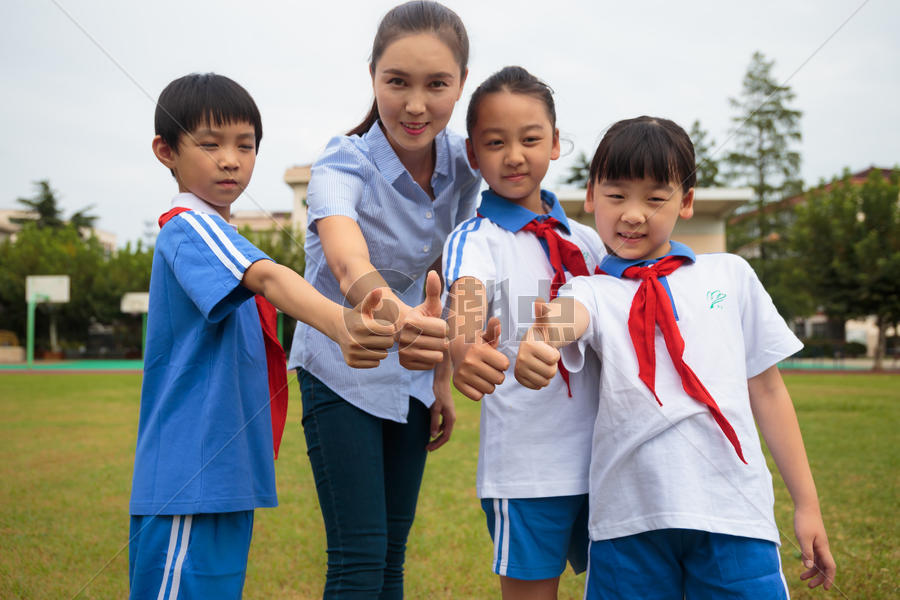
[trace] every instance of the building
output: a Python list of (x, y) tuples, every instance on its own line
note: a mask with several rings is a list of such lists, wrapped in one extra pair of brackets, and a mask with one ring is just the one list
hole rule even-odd
[[(12, 219), (37, 218), (37, 212), (17, 209), (0, 209), (0, 241), (10, 240), (15, 241), (17, 233), (21, 230), (21, 225), (12, 221)], [(113, 252), (116, 247), (116, 234), (96, 228), (82, 228), (80, 233), (85, 237), (92, 235), (96, 238), (107, 252)]]
[[(725, 226), (727, 218), (739, 207), (749, 202), (752, 197), (752, 190), (748, 188), (698, 188), (695, 193), (694, 216), (689, 220), (680, 220), (676, 226), (674, 237), (690, 246), (698, 253), (725, 252)], [(307, 224), (307, 213), (306, 194), (310, 177), (311, 165), (290, 167), (285, 173), (284, 180), (292, 188), (294, 196), (291, 224), (304, 232)], [(554, 191), (569, 217), (589, 226), (594, 227), (593, 215), (584, 211), (585, 188), (564, 188)]]
[[(748, 188), (697, 188), (695, 192), (693, 217), (689, 220), (679, 219), (673, 233), (673, 238), (688, 245), (697, 253), (723, 252), (726, 250), (725, 237), (726, 220), (737, 208), (749, 202), (752, 197), (752, 190)], [(594, 227), (593, 215), (584, 211), (586, 189), (562, 189), (555, 192), (566, 212), (567, 216), (589, 226)]]
[(307, 219), (306, 191), (310, 178), (311, 166), (307, 165), (290, 167), (285, 173), (284, 180), (293, 191), (293, 206), (291, 211), (268, 212), (263, 210), (248, 210), (232, 212), (230, 222), (240, 229), (245, 227), (255, 232), (288, 230), (305, 234)]

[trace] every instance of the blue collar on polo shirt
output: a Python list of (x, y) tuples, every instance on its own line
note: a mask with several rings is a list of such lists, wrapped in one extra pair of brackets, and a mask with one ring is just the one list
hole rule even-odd
[[(372, 153), (372, 158), (378, 170), (385, 179), (394, 185), (401, 176), (406, 174), (412, 179), (407, 170), (400, 160), (383, 131), (377, 120), (362, 137), (369, 146)], [(434, 175), (442, 177), (449, 177), (450, 165), (450, 158), (445, 138), (447, 134), (445, 129), (437, 134), (434, 141), (435, 157)]]
[(538, 214), (528, 209), (504, 199), (491, 190), (487, 190), (482, 193), (481, 202), (478, 209), (478, 214), (489, 219), (496, 224), (509, 231), (516, 232), (533, 220), (541, 221), (551, 217), (555, 218), (562, 226), (567, 233), (571, 234), (569, 223), (560, 203), (554, 194), (546, 190), (540, 190), (542, 204), (549, 210), (546, 214)]
[[(696, 262), (696, 257), (691, 248), (684, 244), (676, 241), (670, 241), (670, 250), (664, 256), (652, 259), (642, 259), (626, 260), (612, 254), (607, 254), (601, 262), (599, 268), (607, 274), (618, 278), (622, 278), (624, 271), (631, 266), (647, 266), (655, 263), (666, 256), (680, 256), (685, 257), (691, 262)], [(666, 277), (660, 277), (659, 279), (671, 301), (676, 320), (678, 319), (677, 311), (673, 297), (667, 281)]]

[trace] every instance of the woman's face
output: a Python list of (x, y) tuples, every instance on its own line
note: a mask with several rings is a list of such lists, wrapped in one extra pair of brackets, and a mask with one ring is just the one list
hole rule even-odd
[(417, 33), (398, 38), (387, 46), (376, 64), (372, 75), (374, 93), (380, 118), (387, 138), (402, 162), (406, 159), (414, 159), (429, 151), (435, 136), (447, 126), (456, 103), (461, 96), (465, 77), (450, 48), (438, 37), (431, 33)]

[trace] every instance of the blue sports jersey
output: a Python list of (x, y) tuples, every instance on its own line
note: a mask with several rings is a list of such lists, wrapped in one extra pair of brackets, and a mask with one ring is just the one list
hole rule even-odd
[(180, 194), (173, 204), (196, 209), (175, 215), (162, 229), (156, 243), (151, 276), (148, 326), (134, 477), (130, 508), (132, 515), (230, 512), (277, 505), (266, 358), (258, 313), (251, 291), (240, 284), (245, 270), (256, 261), (269, 258), (215, 213), (201, 211), (204, 203), (192, 195)]

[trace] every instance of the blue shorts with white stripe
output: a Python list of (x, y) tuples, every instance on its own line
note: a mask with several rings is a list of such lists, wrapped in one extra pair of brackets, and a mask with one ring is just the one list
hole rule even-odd
[(558, 577), (564, 571), (567, 560), (577, 574), (586, 570), (588, 555), (588, 533), (587, 528), (588, 494), (581, 495), (539, 498), (493, 499), (482, 499), (482, 506), (486, 514), (488, 528), (494, 543), (493, 571), (499, 575), (524, 580), (538, 580)]
[(237, 599), (241, 598), (253, 525), (254, 511), (186, 515), (131, 515), (129, 558), (130, 600), (170, 600), (196, 598)]

